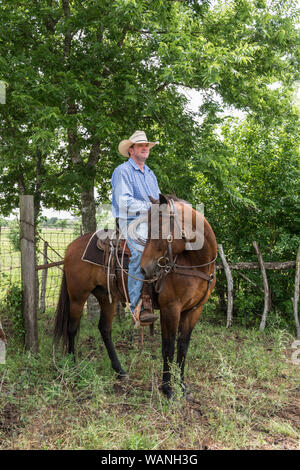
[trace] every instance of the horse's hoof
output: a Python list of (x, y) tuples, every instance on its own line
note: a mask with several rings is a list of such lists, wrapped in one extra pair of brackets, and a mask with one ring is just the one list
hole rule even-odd
[(194, 402), (194, 398), (192, 393), (190, 393), (192, 392), (188, 390), (184, 392), (185, 399), (189, 402)]
[(161, 389), (163, 393), (166, 397), (166, 398), (171, 399), (174, 397), (174, 393), (171, 387), (170, 386), (166, 386), (162, 385)]
[(121, 381), (124, 382), (129, 380), (129, 376), (126, 372), (122, 371), (122, 372), (117, 374), (117, 378)]
[(182, 387), (183, 395), (187, 401), (193, 401), (193, 396), (188, 386), (184, 383), (183, 385), (182, 383)]

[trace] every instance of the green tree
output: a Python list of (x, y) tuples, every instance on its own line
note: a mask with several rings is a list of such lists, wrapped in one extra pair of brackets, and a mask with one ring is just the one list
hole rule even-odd
[(62, 229), (62, 232), (68, 225), (68, 220), (66, 219), (60, 219), (56, 224), (58, 227)]
[[(109, 198), (110, 176), (116, 165), (123, 161), (117, 150), (117, 143), (139, 127), (161, 143), (151, 154), (151, 165), (157, 174), (163, 192), (177, 192), (179, 196), (191, 200), (195, 183), (195, 173), (200, 171), (209, 182), (243, 201), (238, 189), (238, 178), (232, 180), (228, 149), (216, 134), (216, 126), (225, 120), (221, 113), (225, 104), (243, 110), (267, 127), (289, 111), (292, 85), (299, 76), (299, 54), (297, 50), (297, 10), (295, 1), (231, 0), (226, 2), (153, 0), (42, 0), (38, 2), (31, 0), (0, 2), (0, 78), (7, 83), (7, 104), (0, 107), (1, 145), (0, 153), (1, 211), (7, 213), (18, 204), (18, 193), (35, 193), (37, 215), (42, 205), (59, 209), (81, 208), (84, 231), (94, 230), (96, 224), (94, 188), (98, 190), (100, 201), (106, 202)], [(202, 92), (203, 103), (198, 113), (188, 112), (185, 107), (187, 101), (180, 91), (180, 86)], [(282, 83), (280, 92), (268, 87), (276, 81)]]
[[(299, 161), (299, 115), (291, 108), (289, 115), (275, 126), (267, 127), (252, 117), (242, 120), (230, 118), (222, 127), (221, 139), (231, 166), (228, 177), (239, 184), (237, 198), (236, 192), (226, 191), (213, 185), (199, 172), (198, 177), (198, 184), (195, 188), (195, 198), (205, 203), (205, 213), (214, 228), (218, 242), (223, 244), (225, 252), (230, 262), (247, 261), (257, 261), (253, 246), (254, 239), (258, 242), (265, 261), (280, 261), (294, 260), (300, 243), (299, 176), (300, 170)], [(278, 320), (282, 326), (293, 325), (292, 305), (290, 298), (294, 289), (294, 272), (267, 272), (272, 295), (272, 311), (278, 313)], [(235, 313), (246, 319), (248, 324), (261, 321), (258, 313), (262, 313), (263, 296), (235, 273)], [(247, 276), (258, 285), (262, 285), (261, 275), (259, 271), (247, 272)], [(223, 284), (221, 273), (219, 279), (219, 286)]]

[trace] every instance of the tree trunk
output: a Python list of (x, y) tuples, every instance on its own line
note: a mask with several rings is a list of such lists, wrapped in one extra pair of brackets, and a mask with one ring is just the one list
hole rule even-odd
[(267, 316), (268, 312), (270, 308), (270, 291), (267, 278), (263, 259), (257, 243), (258, 242), (254, 241), (253, 244), (254, 247), (258, 257), (262, 275), (263, 279), (264, 289), (264, 309), (260, 325), (260, 329), (262, 332), (265, 328)]
[(82, 214), (82, 219), (83, 233), (96, 232), (96, 208), (94, 196), (94, 180), (92, 180), (89, 188), (83, 190), (81, 194)]
[(227, 309), (227, 323), (226, 327), (229, 328), (232, 324), (233, 299), (233, 281), (231, 271), (225, 256), (223, 248), (221, 244), (218, 245), (219, 251), (219, 253), (223, 263), (226, 277), (227, 279), (228, 304)]
[(215, 289), (217, 294), (219, 298), (219, 307), (220, 311), (224, 314), (226, 314), (227, 308), (225, 297), (225, 282), (226, 282), (223, 275), (220, 274), (220, 276), (218, 276), (218, 281), (216, 284)]
[[(90, 177), (89, 185), (84, 187), (81, 194), (82, 212), (82, 218), (83, 234), (97, 231), (96, 230), (96, 206), (94, 196), (94, 177)], [(92, 295), (89, 295), (87, 302), (87, 311), (88, 317), (93, 318), (99, 313), (99, 304), (96, 298)]]
[(300, 325), (298, 313), (299, 290), (300, 269), (300, 244), (299, 246), (296, 261), (295, 285), (295, 290), (294, 294), (293, 303), (294, 316), (296, 325), (297, 337), (300, 338)]
[[(40, 312), (44, 314), (46, 307), (46, 289), (47, 279), (48, 269), (46, 268), (47, 269), (43, 269), (42, 274), (41, 285), (40, 304)], [(48, 242), (44, 241), (43, 259), (43, 263), (46, 264), (48, 263), (47, 251), (48, 247)]]

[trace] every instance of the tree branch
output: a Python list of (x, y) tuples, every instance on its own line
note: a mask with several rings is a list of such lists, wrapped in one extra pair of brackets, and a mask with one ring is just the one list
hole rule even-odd
[[(70, 28), (68, 28), (65, 34), (64, 45), (64, 54), (65, 60), (69, 55), (71, 50), (72, 34)], [(62, 0), (62, 5), (66, 21), (67, 20), (69, 20), (70, 16), (70, 9), (69, 0)]]
[(121, 37), (117, 44), (119, 48), (120, 47), (122, 46), (125, 39), (127, 33), (131, 28), (128, 26), (126, 26), (123, 30)]

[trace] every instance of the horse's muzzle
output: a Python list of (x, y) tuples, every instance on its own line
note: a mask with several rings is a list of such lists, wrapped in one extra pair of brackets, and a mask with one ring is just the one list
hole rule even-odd
[(152, 264), (144, 266), (139, 269), (141, 269), (141, 273), (144, 275), (145, 279), (149, 279), (153, 278), (154, 274), (154, 269), (155, 265), (153, 262)]

